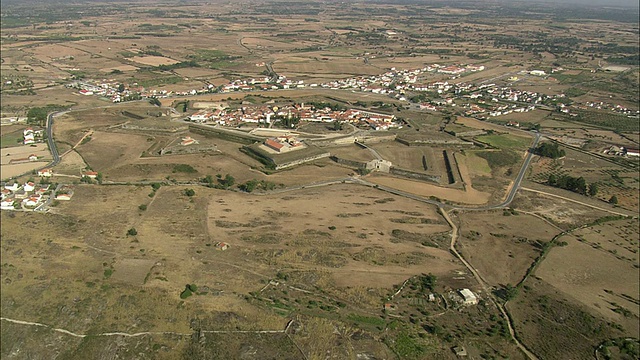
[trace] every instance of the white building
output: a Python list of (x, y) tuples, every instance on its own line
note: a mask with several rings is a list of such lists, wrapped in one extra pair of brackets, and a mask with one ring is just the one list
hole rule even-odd
[(49, 168), (47, 168), (38, 171), (38, 176), (43, 177), (52, 177), (53, 175), (53, 170)]
[(465, 288), (458, 291), (463, 298), (464, 300), (464, 305), (476, 305), (478, 302), (478, 300), (474, 293), (470, 290)]

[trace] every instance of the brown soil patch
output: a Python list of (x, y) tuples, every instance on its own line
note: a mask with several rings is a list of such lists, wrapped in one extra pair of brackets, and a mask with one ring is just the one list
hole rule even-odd
[(461, 224), (459, 229), (461, 237), (460, 238), (459, 247), (464, 257), (478, 269), (480, 273), (490, 284), (495, 285), (517, 284), (522, 279), (530, 265), (540, 253), (542, 244), (552, 239), (559, 231), (536, 217), (524, 214), (507, 216), (503, 216), (502, 210), (485, 213), (465, 213), (459, 216)]
[(154, 66), (165, 65), (171, 65), (179, 62), (179, 61), (165, 57), (157, 56), (134, 56), (129, 60), (146, 65)]
[(413, 194), (425, 197), (434, 197), (459, 203), (476, 205), (485, 204), (489, 201), (490, 194), (478, 191), (472, 188), (468, 188), (467, 191), (441, 187), (417, 181), (402, 179), (377, 174), (366, 179), (373, 183), (385, 186)]
[(154, 260), (140, 259), (121, 259), (116, 262), (114, 271), (111, 277), (114, 281), (119, 281), (134, 285), (140, 285), (144, 284), (145, 279), (154, 264)]

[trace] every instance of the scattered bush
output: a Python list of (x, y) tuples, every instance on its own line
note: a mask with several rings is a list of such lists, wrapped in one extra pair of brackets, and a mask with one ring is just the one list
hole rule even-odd
[(189, 188), (184, 190), (184, 194), (189, 197), (191, 197), (195, 195), (195, 191), (192, 189)]

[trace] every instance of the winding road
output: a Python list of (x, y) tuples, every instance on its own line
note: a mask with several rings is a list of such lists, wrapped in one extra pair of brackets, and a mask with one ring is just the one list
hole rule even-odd
[(56, 146), (53, 136), (53, 121), (55, 116), (62, 115), (69, 111), (62, 111), (58, 112), (50, 113), (47, 118), (47, 124), (46, 128), (47, 134), (47, 142), (53, 158), (52, 162), (46, 165), (44, 168), (56, 166), (59, 163), (61, 159)]

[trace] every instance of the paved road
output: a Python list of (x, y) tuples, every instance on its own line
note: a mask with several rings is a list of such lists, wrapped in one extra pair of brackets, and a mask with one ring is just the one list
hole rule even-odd
[(508, 206), (513, 200), (525, 176), (531, 161), (534, 155), (534, 150), (542, 136), (538, 133), (536, 133), (533, 143), (528, 151), (524, 161), (518, 174), (504, 202), (489, 208), (499, 208)]
[(44, 167), (52, 167), (56, 165), (60, 162), (60, 158), (55, 142), (53, 138), (53, 121), (55, 116), (62, 115), (68, 111), (63, 111), (61, 112), (56, 112), (48, 114), (47, 123), (47, 128), (46, 126), (47, 134), (47, 142), (53, 158), (52, 162)]

